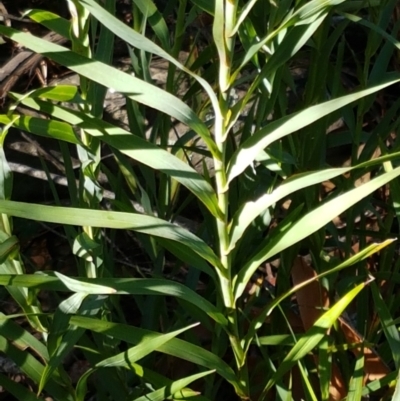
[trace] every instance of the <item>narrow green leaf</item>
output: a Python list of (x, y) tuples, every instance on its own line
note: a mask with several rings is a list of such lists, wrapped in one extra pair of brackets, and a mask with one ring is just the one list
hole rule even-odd
[(396, 385), (395, 390), (393, 396), (392, 401), (400, 401), (400, 372), (399, 370), (397, 374)]
[(389, 42), (395, 47), (400, 50), (400, 43), (396, 38), (396, 37), (389, 33), (384, 31), (383, 29), (376, 24), (358, 16), (343, 12), (339, 13), (341, 14), (346, 18), (355, 23), (357, 23), (370, 29), (382, 36), (383, 38)]
[(71, 379), (68, 375), (65, 375), (62, 365), (66, 358), (81, 338), (85, 331), (83, 328), (70, 324), (71, 314), (80, 313), (87, 315), (97, 315), (105, 300), (105, 296), (97, 296), (80, 293), (75, 293), (61, 303), (54, 314), (52, 322), (49, 331), (49, 335), (47, 341), (47, 346), (50, 357), (48, 362), (42, 374), (39, 389), (43, 387), (56, 371), (63, 374), (63, 378), (67, 386), (72, 388)]
[(332, 376), (332, 354), (329, 350), (329, 337), (327, 336), (321, 340), (319, 347), (318, 370), (320, 382), (321, 400), (324, 401), (329, 401), (330, 397), (329, 393), (331, 380)]
[(315, 347), (316, 347), (326, 334), (327, 330), (332, 326), (352, 300), (356, 297), (361, 290), (365, 287), (366, 283), (362, 283), (350, 291), (344, 296), (315, 322), (314, 326), (305, 333), (287, 355), (267, 384), (263, 392), (264, 396), (272, 387), (295, 363), (301, 359)]
[(74, 85), (58, 85), (56, 86), (52, 86), (40, 88), (35, 90), (28, 95), (31, 97), (36, 97), (43, 98), (59, 102), (68, 102), (72, 101), (77, 97), (78, 93), (78, 87)]
[[(69, 276), (67, 281), (63, 275), (61, 280), (58, 277), (45, 274), (34, 274), (30, 275), (22, 274), (15, 275), (9, 274), (0, 274), (0, 285), (43, 289), (55, 291), (70, 291), (70, 288), (80, 290), (83, 288), (105, 288), (105, 294), (109, 294), (109, 288), (115, 289), (115, 294), (159, 295), (174, 296), (185, 300), (200, 308), (213, 319), (223, 326), (227, 326), (227, 320), (218, 308), (202, 297), (182, 284), (177, 282), (163, 279), (129, 279), (107, 278), (97, 278), (93, 279), (85, 278), (70, 278)], [(103, 294), (99, 290), (97, 294)]]
[(215, 372), (214, 370), (207, 371), (192, 375), (182, 379), (177, 380), (173, 382), (169, 385), (161, 388), (136, 399), (133, 401), (162, 401), (168, 399), (173, 396), (174, 399), (180, 399), (179, 394), (177, 396), (176, 393), (178, 393), (194, 381), (195, 381), (205, 376)]
[(391, 73), (379, 84), (357, 92), (347, 95), (313, 106), (301, 111), (279, 119), (270, 123), (250, 137), (235, 151), (229, 163), (227, 175), (228, 179), (228, 183), (244, 171), (255, 159), (261, 151), (275, 141), (282, 138), (307, 126), (321, 118), (361, 98), (365, 97), (400, 81), (399, 73)]
[(79, 144), (80, 142), (77, 138), (71, 126), (63, 122), (26, 116), (20, 116), (14, 114), (10, 116), (6, 115), (0, 115), (0, 123), (5, 124), (12, 122), (12, 125), (16, 128), (42, 136), (62, 140), (74, 144)]
[(198, 325), (198, 322), (184, 328), (165, 334), (152, 333), (144, 336), (137, 345), (117, 355), (107, 358), (96, 364), (96, 368), (105, 367), (117, 367), (115, 366), (129, 368), (129, 364), (137, 361), (147, 355), (155, 351), (164, 344), (184, 332)]
[[(4, 337), (0, 336), (0, 351), (5, 353), (10, 359), (14, 361), (21, 370), (36, 383), (39, 383), (44, 367), (37, 359), (27, 352), (19, 349), (5, 339)], [(49, 380), (45, 386), (45, 390), (56, 399), (62, 399), (68, 401), (73, 401), (74, 399), (73, 395), (68, 390), (64, 388), (64, 385), (58, 374), (54, 374)]]
[[(227, 363), (209, 351), (203, 348), (179, 339), (174, 338), (159, 348), (158, 351), (193, 363), (193, 364), (214, 370), (225, 379), (237, 387), (238, 385), (234, 372)], [(151, 332), (147, 330), (123, 324), (119, 324), (81, 316), (71, 316), (71, 324), (99, 333), (103, 333), (110, 336), (132, 344), (137, 344), (143, 336)]]
[(201, 9), (208, 13), (208, 14), (213, 15), (215, 7), (215, 0), (191, 0), (191, 2)]
[(364, 355), (361, 351), (357, 357), (353, 375), (352, 376), (349, 387), (348, 394), (346, 401), (358, 401), (362, 400), (362, 392), (364, 377)]
[[(238, 69), (234, 72), (233, 76), (236, 77), (239, 72), (264, 46), (272, 41), (275, 37), (284, 32), (290, 27), (295, 25), (310, 24), (323, 14), (327, 14), (330, 8), (331, 7), (342, 3), (346, 0), (313, 0), (308, 2), (296, 11), (288, 13), (286, 19), (281, 24), (281, 25), (260, 40), (258, 40), (248, 49), (242, 62)], [(243, 10), (247, 14), (250, 10), (250, 7)], [(245, 15), (240, 17), (239, 22), (243, 21), (246, 14)], [(234, 32), (238, 29), (239, 25), (236, 25)]]
[[(289, 230), (283, 234), (278, 242), (272, 241), (270, 236), (264, 241), (265, 247), (249, 260), (249, 261), (239, 272), (235, 284), (235, 299), (238, 299), (244, 291), (246, 285), (260, 264), (264, 261), (303, 239), (323, 227), (334, 218), (376, 190), (400, 175), (400, 167), (388, 172), (387, 172), (360, 186), (350, 190), (334, 198), (329, 200), (310, 212), (306, 214), (292, 224)], [(277, 232), (279, 236), (279, 226)]]
[[(362, 393), (363, 397), (367, 397), (371, 394), (376, 391), (378, 391), (384, 388), (387, 388), (388, 385), (393, 388), (394, 383), (397, 381), (397, 376), (399, 372), (395, 371), (393, 371), (381, 379), (378, 379), (366, 384), (363, 388)], [(400, 401), (400, 394), (397, 389), (395, 392), (395, 394), (397, 398), (393, 398), (392, 400)], [(398, 388), (396, 385), (396, 389)]]
[(21, 327), (21, 325), (16, 323), (10, 319), (24, 317), (24, 314), (16, 315), (6, 315), (0, 312), (0, 334), (11, 341), (20, 349), (26, 351), (27, 347), (45, 363), (49, 357), (47, 349), (43, 343), (41, 342), (28, 331)]
[[(19, 202), (0, 200), (0, 212), (12, 216), (41, 221), (69, 225), (87, 225), (92, 227), (122, 229), (130, 229), (139, 232), (175, 241), (183, 244), (191, 248), (200, 256), (216, 267), (220, 267), (220, 261), (209, 246), (202, 240), (187, 230), (181, 227), (155, 217), (138, 214), (121, 212), (105, 211), (31, 204)], [(85, 292), (80, 290), (76, 292)]]
[(389, 309), (385, 301), (380, 293), (377, 285), (373, 282), (371, 285), (371, 289), (374, 301), (374, 308), (378, 315), (381, 321), (382, 328), (384, 332), (392, 353), (393, 360), (398, 371), (400, 367), (400, 335), (398, 329), (395, 324), (392, 317)]
[(45, 400), (45, 398), (37, 396), (24, 385), (19, 383), (15, 380), (9, 378), (1, 373), (0, 374), (0, 385), (4, 390), (14, 396), (16, 400), (32, 401), (36, 401)]
[(198, 325), (198, 322), (184, 328), (165, 334), (153, 333), (144, 334), (137, 345), (129, 349), (114, 356), (107, 358), (96, 364), (94, 368), (85, 373), (80, 379), (77, 385), (77, 397), (78, 401), (83, 401), (86, 393), (86, 383), (91, 373), (100, 368), (117, 367), (122, 367), (128, 369), (130, 369), (131, 364), (155, 351), (160, 347), (183, 332)]
[(283, 183), (271, 192), (262, 196), (255, 201), (250, 201), (244, 204), (235, 214), (230, 224), (230, 245), (229, 250), (233, 250), (238, 240), (240, 240), (245, 230), (254, 220), (258, 216), (280, 200), (293, 193), (299, 190), (331, 179), (355, 169), (368, 168), (378, 165), (386, 161), (400, 157), (400, 152), (395, 152), (351, 167), (333, 168), (326, 169), (310, 172), (296, 174), (283, 181)]
[[(94, 0), (84, 0), (84, 5), (91, 13), (97, 19), (109, 29), (117, 36), (133, 47), (158, 56), (168, 61), (184, 72), (188, 74), (198, 82), (203, 87), (210, 99), (210, 100), (214, 107), (214, 113), (220, 114), (218, 101), (217, 97), (211, 85), (205, 79), (191, 71), (168, 53), (165, 49), (169, 50), (169, 46), (162, 48), (145, 36), (131, 29), (117, 18), (109, 13), (105, 12), (103, 8)], [(140, 0), (140, 4), (137, 5), (140, 7), (144, 0)], [(143, 8), (140, 9), (143, 13)]]
[[(166, 388), (173, 385), (174, 381), (167, 378), (163, 376), (144, 366), (135, 363), (131, 363), (130, 368), (131, 372), (139, 378), (140, 378), (147, 383), (151, 383), (154, 388)], [(194, 391), (188, 388), (184, 388), (179, 391), (174, 393), (174, 399), (178, 400), (182, 400), (191, 399), (191, 397), (195, 397), (194, 400), (199, 401), (211, 401), (207, 398), (199, 395), (199, 391)], [(214, 373), (214, 370), (210, 371)]]
[(198, 256), (192, 249), (174, 241), (170, 241), (164, 238), (159, 238), (158, 241), (161, 245), (165, 246), (166, 249), (173, 254), (178, 257), (179, 261), (186, 263), (190, 266), (192, 266), (210, 276), (214, 281), (214, 283), (217, 283), (217, 277), (214, 270), (210, 267), (204, 259)]
[[(77, 300), (79, 303), (78, 309), (83, 299), (80, 298), (87, 296), (85, 294), (113, 294), (117, 291), (113, 288), (94, 284), (88, 283), (83, 283), (70, 277), (64, 275), (58, 272), (54, 272), (55, 276), (59, 278), (59, 279), (65, 286), (67, 288), (72, 292), (81, 293), (76, 295), (80, 296)], [(76, 313), (75, 302), (73, 302), (74, 306), (71, 304), (63, 303), (64, 309), (71, 309), (71, 307), (75, 310), (71, 313)], [(68, 313), (65, 310), (64, 313)]]
[(244, 204), (235, 214), (230, 225), (230, 243), (229, 250), (232, 250), (235, 246), (238, 240), (240, 240), (247, 227), (253, 222), (256, 217), (280, 200), (300, 189), (328, 180), (345, 173), (349, 171), (351, 167), (346, 168), (328, 169), (311, 172), (297, 174), (286, 180), (272, 192), (262, 196), (255, 201), (250, 201)]
[(218, 157), (218, 150), (212, 139), (209, 131), (206, 126), (193, 111), (193, 110), (178, 98), (159, 88), (108, 65), (92, 59), (85, 57), (66, 48), (26, 33), (21, 32), (5, 26), (0, 25), (0, 33), (21, 44), (33, 51), (41, 54), (65, 66), (79, 74), (118, 92), (138, 102), (154, 108), (178, 120), (187, 125), (200, 135), (211, 152)]
[(46, 27), (50, 30), (54, 31), (58, 33), (68, 39), (70, 36), (71, 23), (67, 19), (63, 18), (58, 15), (48, 11), (32, 9), (27, 12), (25, 16), (42, 25)]
[[(34, 99), (25, 98), (21, 100), (23, 104), (34, 109), (47, 113), (54, 117), (65, 121), (72, 125), (82, 128), (87, 134), (97, 137), (104, 142), (117, 149), (129, 157), (170, 176), (182, 184), (198, 197), (214, 216), (220, 218), (221, 214), (215, 192), (209, 183), (195, 170), (181, 160), (170, 153), (147, 141), (119, 127), (114, 126), (99, 119), (92, 118), (86, 115), (82, 112), (72, 110)], [(21, 99), (20, 95), (12, 94), (17, 99)], [(29, 131), (29, 125), (24, 128)], [(67, 130), (73, 130), (69, 126)]]
[[(76, 342), (65, 341), (67, 337), (66, 334), (70, 336), (76, 329), (69, 327), (69, 323), (70, 317), (67, 313), (76, 313), (87, 294), (75, 293), (60, 304), (55, 313), (49, 329), (49, 335), (47, 341), (47, 345), (49, 356), (49, 360), (42, 373), (38, 387), (37, 394), (40, 394), (43, 390), (47, 382), (62, 362), (61, 356), (66, 356), (66, 351), (73, 347)], [(81, 332), (78, 338), (83, 334), (82, 329)], [(68, 377), (65, 382), (70, 381)]]
[[(297, 292), (297, 291), (313, 282), (329, 275), (340, 271), (359, 262), (368, 258), (382, 249), (395, 241), (394, 239), (388, 239), (381, 243), (377, 244), (371, 244), (339, 265), (320, 274), (293, 287), (273, 300), (268, 305), (263, 308), (256, 318), (252, 320), (248, 331), (245, 337), (245, 344), (244, 349), (248, 350), (250, 344), (255, 336), (256, 331), (261, 328), (267, 318), (277, 306), (281, 304), (284, 299), (286, 299)], [(272, 345), (281, 344), (280, 342), (274, 343), (271, 341), (280, 341), (279, 337), (270, 336), (272, 339), (267, 342), (270, 337), (260, 337), (259, 340), (261, 344), (269, 345), (269, 342), (272, 342)], [(283, 337), (281, 341), (288, 341), (293, 339), (290, 335), (290, 338)]]
[(4, 241), (0, 243), (0, 264), (4, 262), (10, 255), (14, 254), (15, 251), (19, 249), (19, 243), (17, 237), (13, 236), (11, 236)]

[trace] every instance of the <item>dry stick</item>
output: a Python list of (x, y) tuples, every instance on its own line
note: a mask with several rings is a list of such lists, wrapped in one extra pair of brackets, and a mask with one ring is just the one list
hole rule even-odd
[[(43, 60), (44, 56), (28, 50), (24, 50), (14, 56), (0, 68), (0, 100), (3, 100), (21, 76), (28, 74), (35, 69), (38, 64)], [(67, 43), (68, 39), (54, 32), (50, 32), (41, 38), (53, 43), (60, 44)]]
[(9, 27), (11, 26), (11, 22), (9, 17), (8, 12), (4, 5), (2, 1), (0, 1), (0, 20), (3, 21), (5, 26)]

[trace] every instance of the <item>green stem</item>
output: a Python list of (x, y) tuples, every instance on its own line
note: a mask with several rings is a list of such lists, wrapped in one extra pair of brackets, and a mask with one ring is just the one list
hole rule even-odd
[[(231, 61), (233, 57), (234, 39), (229, 36), (235, 23), (236, 9), (236, 2), (224, 1), (222, 11), (222, 3), (217, 0), (216, 9), (216, 17), (213, 28), (213, 33), (219, 56), (219, 110), (215, 114), (214, 132), (215, 140), (221, 159), (214, 158), (215, 176), (218, 204), (224, 218), (216, 220), (220, 261), (223, 267), (223, 272), (220, 272), (221, 293), (226, 310), (227, 317), (229, 322), (227, 331), (236, 362), (238, 382), (244, 392), (243, 397), (248, 398), (249, 391), (248, 386), (248, 373), (246, 363), (246, 356), (240, 339), (239, 320), (233, 293), (232, 261), (229, 251), (229, 188), (226, 175), (227, 166), (226, 155), (226, 141), (228, 132), (229, 108), (229, 79), (231, 72)], [(223, 31), (223, 41), (219, 36)], [(222, 30), (220, 24), (224, 25)]]

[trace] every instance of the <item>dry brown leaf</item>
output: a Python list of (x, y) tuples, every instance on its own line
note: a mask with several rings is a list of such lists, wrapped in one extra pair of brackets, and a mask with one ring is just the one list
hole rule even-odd
[[(329, 308), (329, 299), (327, 290), (316, 280), (306, 286), (296, 291), (296, 297), (305, 332), (312, 327), (317, 319), (323, 314), (324, 309)], [(291, 272), (293, 283), (295, 286), (300, 284), (307, 280), (313, 279), (316, 275), (314, 269), (305, 261), (303, 257), (299, 256), (295, 259)], [(330, 401), (338, 401), (346, 397), (346, 387), (339, 368), (334, 364), (332, 366), (330, 386), (329, 391), (330, 397)], [(314, 356), (316, 365), (318, 365), (318, 357)]]
[[(375, 351), (367, 347), (363, 347), (364, 359), (364, 364), (365, 380), (377, 380), (381, 379), (391, 372), (390, 370), (380, 357)], [(351, 348), (352, 353), (356, 356), (360, 355), (363, 343), (363, 339), (361, 335), (357, 333), (355, 329), (347, 322), (343, 318), (339, 318), (339, 323), (340, 327), (343, 332), (345, 337), (348, 344), (358, 344), (361, 346), (358, 348)]]
[[(320, 286), (319, 282), (315, 280), (306, 286), (296, 291), (296, 296), (299, 309), (304, 328), (306, 331), (312, 327), (317, 319), (322, 315), (324, 309), (329, 308), (329, 298), (326, 289)], [(305, 262), (304, 258), (299, 256), (295, 260), (291, 272), (293, 283), (296, 286), (315, 277), (316, 273), (310, 265)]]

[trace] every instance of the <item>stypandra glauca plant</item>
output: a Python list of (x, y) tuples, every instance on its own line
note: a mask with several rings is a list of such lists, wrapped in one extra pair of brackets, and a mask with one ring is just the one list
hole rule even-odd
[[(241, 400), (338, 399), (337, 393), (355, 400), (396, 382), (397, 355), (394, 332), (384, 328), (390, 344), (385, 351), (394, 362), (393, 368), (367, 388), (362, 371), (367, 357), (360, 351), (346, 372), (338, 373), (339, 348), (351, 349), (338, 334), (341, 315), (349, 305), (375, 283), (364, 265), (368, 257), (392, 244), (394, 237), (366, 243), (352, 254), (348, 243), (344, 248), (345, 259), (328, 252), (328, 239), (343, 250), (332, 219), (372, 199), (374, 192), (400, 176), (397, 147), (388, 148), (386, 140), (395, 117), (384, 121), (377, 136), (363, 132), (363, 117), (371, 108), (377, 93), (400, 82), (400, 74), (390, 71), (390, 58), (399, 44), (390, 31), (389, 17), (397, 2), (363, 2), (336, 0), (257, 2), (184, 0), (157, 5), (148, 0), (133, 1), (131, 27), (115, 17), (115, 1), (70, 0), (70, 20), (43, 10), (30, 10), (25, 16), (71, 40), (69, 49), (3, 25), (0, 34), (80, 75), (79, 86), (60, 85), (46, 87), (23, 94), (10, 93), (11, 108), (0, 116), (3, 143), (14, 128), (58, 140), (63, 154), (71, 206), (61, 206), (54, 190), (56, 206), (12, 201), (11, 175), (3, 149), (1, 153), (1, 281), (41, 339), (14, 323), (16, 315), (0, 317), (0, 348), (35, 384), (38, 397), (50, 396), (58, 400), (104, 399), (161, 400), (168, 399)], [(63, 225), (78, 264), (78, 275), (72, 278), (54, 270), (27, 275), (12, 228), (13, 217)], [(117, 243), (115, 230), (134, 231), (153, 267), (144, 278), (118, 274), (109, 241)], [(292, 297), (314, 282), (328, 289), (331, 302), (302, 334), (294, 332), (291, 321)], [(360, 77), (345, 86), (340, 74), (348, 60), (344, 35), (351, 23), (365, 26), (370, 60), (362, 73), (355, 52), (349, 51)], [(327, 162), (327, 129), (338, 120), (349, 130), (351, 164), (332, 167)], [(125, 96), (128, 122), (125, 126), (102, 118), (106, 88)], [(88, 365), (75, 384), (66, 373), (62, 362), (74, 348), (82, 352)], [(291, 272), (305, 248), (317, 274), (294, 285), (291, 281)], [(115, 38), (128, 44), (133, 74), (111, 66)], [(253, 281), (259, 268), (278, 260), (275, 288), (264, 289)], [(38, 290), (67, 293), (51, 313), (43, 313)], [(163, 87), (156, 86), (150, 72), (155, 57), (168, 63), (167, 76)], [(1, 376), (0, 384), (20, 399), (37, 399), (26, 387)], [(168, 259), (188, 269), (184, 283), (163, 276)], [(126, 315), (120, 299), (125, 296), (136, 301), (143, 318), (139, 319)], [(100, 171), (105, 173), (115, 197), (104, 210)], [(358, 157), (359, 144), (380, 149), (380, 157)], [(178, 223), (187, 210), (195, 210), (197, 223), (189, 227)], [(69, 159), (72, 146), (76, 147), (80, 164), (79, 181)], [(113, 154), (117, 171), (107, 168), (101, 156), (105, 148)], [(331, 181), (335, 188), (327, 197), (320, 194), (321, 183)], [(303, 74), (295, 77), (294, 68), (309, 63)], [(174, 375), (166, 365), (185, 366)], [(21, 105), (40, 114), (20, 114)], [(172, 13), (176, 22), (168, 27), (165, 16)], [(196, 291), (199, 280), (207, 285), (206, 291)], [(341, 274), (349, 269), (353, 273), (340, 282)], [(159, 364), (153, 354), (168, 355)], [(379, 303), (379, 291), (374, 286), (374, 299)], [(206, 332), (206, 347), (201, 344), (202, 332)], [(371, 178), (362, 182), (358, 179), (368, 173)], [(392, 216), (400, 213), (389, 204)], [(342, 388), (335, 387), (340, 375)]]

